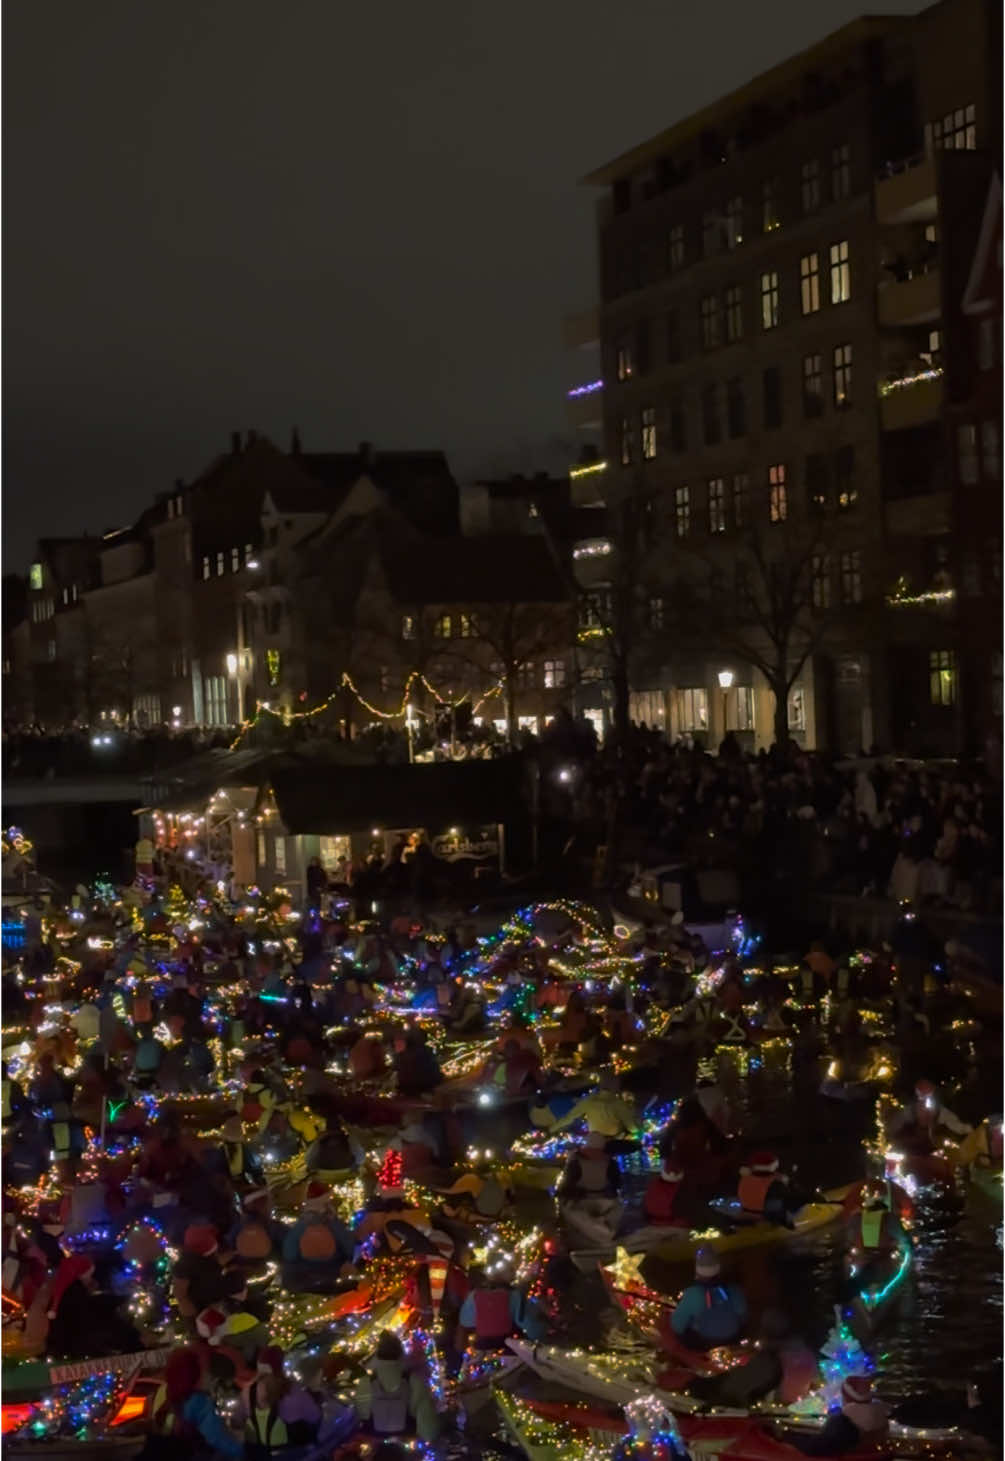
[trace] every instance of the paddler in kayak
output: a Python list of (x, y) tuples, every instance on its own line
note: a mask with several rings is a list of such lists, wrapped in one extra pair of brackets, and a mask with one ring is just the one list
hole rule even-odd
[(244, 1445), (229, 1430), (219, 1415), (210, 1396), (203, 1387), (203, 1358), (196, 1349), (189, 1347), (173, 1351), (166, 1361), (163, 1383), (155, 1394), (151, 1430), (142, 1453), (145, 1461), (185, 1461), (209, 1453), (237, 1460), (245, 1455)]
[(958, 1160), (962, 1166), (979, 1168), (985, 1171), (1002, 1171), (1003, 1163), (1003, 1118), (999, 1113), (988, 1117), (961, 1142), (958, 1153)]
[(746, 1325), (748, 1312), (746, 1298), (738, 1285), (723, 1282), (718, 1254), (711, 1247), (702, 1247), (697, 1251), (695, 1261), (695, 1281), (685, 1290), (670, 1317), (670, 1327), (677, 1340), (688, 1348), (701, 1351), (732, 1343), (740, 1337)]
[(908, 1245), (908, 1238), (897, 1216), (890, 1210), (887, 1185), (882, 1179), (865, 1183), (862, 1208), (851, 1216), (847, 1225), (848, 1259), (853, 1270), (860, 1270), (873, 1262), (884, 1262), (904, 1252)]
[(592, 1246), (603, 1246), (613, 1240), (620, 1224), (624, 1209), (617, 1195), (621, 1185), (621, 1176), (616, 1160), (607, 1151), (607, 1139), (602, 1132), (594, 1130), (588, 1133), (583, 1147), (573, 1152), (559, 1181), (557, 1189), (561, 1212), (567, 1223)]
[(432, 1395), (416, 1370), (410, 1370), (401, 1340), (393, 1333), (385, 1330), (380, 1337), (374, 1358), (356, 1387), (354, 1401), (357, 1413), (377, 1438), (401, 1435), (414, 1430), (419, 1439), (428, 1443), (436, 1440), (439, 1433), (439, 1418)]
[(933, 1151), (947, 1136), (958, 1139), (969, 1135), (973, 1128), (954, 1114), (942, 1101), (935, 1086), (930, 1080), (922, 1079), (915, 1086), (914, 1097), (893, 1118), (887, 1125), (887, 1136), (911, 1153), (925, 1153)]
[(805, 1204), (806, 1197), (792, 1188), (788, 1175), (780, 1171), (779, 1159), (776, 1153), (763, 1150), (754, 1153), (746, 1163), (740, 1167), (740, 1176), (736, 1194), (743, 1217), (748, 1220), (765, 1221), (791, 1226), (794, 1214)]
[(460, 1309), (459, 1324), (479, 1351), (498, 1351), (504, 1349), (506, 1338), (519, 1334), (533, 1343), (543, 1340), (547, 1325), (536, 1305), (528, 1299), (516, 1283), (511, 1267), (505, 1266), (490, 1277), (483, 1270), (475, 1268), (469, 1271), (471, 1288)]
[(306, 1190), (303, 1214), (287, 1232), (282, 1247), (282, 1285), (290, 1291), (314, 1293), (328, 1292), (339, 1283), (340, 1279), (355, 1274), (352, 1264), (354, 1241), (351, 1233), (334, 1215), (330, 1188), (313, 1180)]
[(663, 1157), (660, 1170), (648, 1183), (643, 1202), (643, 1210), (648, 1223), (663, 1226), (688, 1227), (690, 1220), (681, 1214), (679, 1201), (685, 1170), (671, 1151)]
[(792, 1334), (787, 1317), (781, 1311), (768, 1309), (762, 1315), (758, 1344), (746, 1363), (733, 1366), (722, 1374), (696, 1379), (689, 1387), (690, 1394), (708, 1404), (723, 1408), (744, 1410), (770, 1395), (782, 1405), (788, 1406), (805, 1396), (818, 1379), (819, 1369), (816, 1355), (798, 1336)]
[(794, 1432), (786, 1434), (785, 1439), (804, 1455), (823, 1457), (838, 1457), (857, 1450), (861, 1445), (873, 1445), (886, 1437), (891, 1409), (873, 1395), (871, 1378), (863, 1375), (851, 1375), (844, 1380), (841, 1391), (841, 1408), (829, 1416), (821, 1432), (815, 1435)]

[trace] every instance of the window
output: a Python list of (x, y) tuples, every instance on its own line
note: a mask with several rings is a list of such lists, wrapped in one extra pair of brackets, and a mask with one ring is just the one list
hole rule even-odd
[(678, 730), (682, 732), (704, 731), (708, 729), (708, 715), (707, 692), (704, 688), (688, 688), (675, 691)]
[(848, 198), (850, 194), (850, 144), (846, 143), (832, 149), (831, 156), (831, 196), (834, 201), (838, 201)]
[(750, 731), (754, 729), (754, 708), (752, 687), (743, 685), (735, 687), (726, 694), (726, 715), (727, 729), (735, 731)]
[(957, 447), (959, 478), (961, 483), (972, 486), (978, 481), (979, 469), (977, 446), (977, 427), (972, 424), (964, 424), (957, 427)]
[(248, 564), (252, 558), (254, 549), (252, 543), (246, 543), (244, 547), (244, 563)]
[(810, 509), (817, 512), (825, 511), (830, 502), (830, 488), (827, 456), (819, 453), (807, 455), (805, 463), (805, 472), (807, 504)]
[(851, 403), (852, 379), (852, 347), (849, 343), (834, 347), (833, 353), (833, 386), (835, 407), (841, 409), (847, 408)]
[(723, 238), (723, 228), (721, 216), (716, 211), (708, 211), (703, 214), (702, 223), (702, 242), (703, 256), (708, 257), (718, 252), (722, 246)]
[(762, 273), (760, 277), (761, 319), (763, 329), (767, 330), (777, 327), (779, 320), (779, 296), (778, 275), (776, 271)]
[(707, 384), (702, 391), (702, 410), (704, 441), (706, 445), (715, 445), (721, 440), (721, 431), (718, 407), (718, 392), (715, 384)]
[(818, 159), (812, 159), (802, 164), (801, 175), (801, 190), (802, 212), (808, 213), (816, 210), (820, 205), (820, 171)]
[(787, 517), (787, 497), (786, 470), (784, 464), (776, 464), (769, 467), (768, 472), (769, 498), (769, 519), (772, 524), (783, 523)]
[(36, 562), (31, 565), (30, 570), (29, 581), (31, 589), (37, 591), (41, 590), (43, 586), (43, 566), (40, 562)]
[(401, 635), (404, 640), (414, 640), (416, 637), (416, 623), (414, 615), (403, 615), (402, 620)]
[(742, 339), (743, 331), (742, 290), (739, 285), (729, 286), (726, 292), (726, 337), (728, 342), (735, 342)]
[(854, 445), (845, 445), (837, 449), (834, 458), (835, 498), (837, 509), (845, 511), (853, 507), (857, 500), (857, 489), (855, 481), (855, 464)]
[(516, 674), (517, 683), (521, 688), (528, 689), (536, 688), (536, 668), (533, 662), (526, 662), (518, 666)]
[(845, 605), (859, 604), (862, 600), (861, 555), (859, 549), (842, 552), (840, 561), (841, 599)]
[(830, 267), (830, 296), (832, 305), (848, 301), (851, 297), (849, 247), (847, 239), (830, 245), (829, 253)]
[(929, 654), (930, 698), (933, 706), (952, 707), (956, 700), (956, 684), (957, 674), (955, 653), (950, 650), (933, 650)]
[(709, 532), (713, 534), (726, 532), (726, 512), (725, 481), (721, 478), (715, 478), (708, 481), (708, 498)]
[(544, 665), (544, 686), (551, 689), (564, 687), (566, 680), (564, 660), (545, 660)]
[(929, 150), (976, 150), (976, 121), (975, 106), (971, 104), (954, 110), (941, 119), (937, 120), (926, 126), (926, 138)]
[(667, 362), (671, 364), (679, 362), (681, 358), (681, 344), (679, 311), (672, 310), (667, 313), (666, 326), (666, 338)]
[(631, 379), (634, 373), (634, 356), (631, 338), (627, 335), (622, 335), (616, 342), (616, 376), (618, 381), (625, 381)]
[(762, 231), (766, 233), (774, 231), (780, 227), (780, 220), (778, 204), (779, 190), (778, 179), (773, 179), (762, 182)]
[(806, 732), (805, 699), (803, 688), (795, 685), (790, 691), (788, 699), (787, 716), (789, 731)]
[(241, 565), (240, 558), (240, 550), (237, 546), (231, 548), (231, 572), (236, 573), (239, 569)]
[(657, 441), (656, 412), (655, 407), (649, 406), (643, 408), (640, 415), (642, 452), (643, 459), (648, 460), (655, 459), (657, 452)]
[(820, 354), (803, 356), (803, 399), (804, 413), (807, 418), (817, 417), (822, 414), (824, 405), (823, 396), (822, 363)]
[(746, 435), (745, 396), (742, 378), (734, 377), (727, 381), (727, 416), (728, 432), (731, 439), (737, 439)]
[(991, 318), (987, 318), (980, 321), (978, 327), (978, 363), (980, 371), (986, 371), (994, 368), (995, 358), (995, 350), (996, 328), (995, 321)]
[(743, 238), (743, 198), (738, 196), (728, 200), (726, 208), (726, 240), (728, 248), (733, 249), (741, 243)]
[(819, 555), (812, 558), (811, 567), (811, 599), (813, 608), (822, 611), (830, 608), (831, 602), (831, 584), (830, 561), (826, 556)]
[(675, 491), (675, 528), (676, 534), (680, 539), (685, 537), (689, 534), (691, 513), (690, 498), (690, 488), (686, 486), (680, 486)]
[(981, 444), (984, 475), (993, 480), (999, 480), (1002, 475), (1002, 465), (998, 424), (994, 421), (984, 421), (981, 428)]
[(465, 639), (477, 637), (478, 629), (476, 618), (471, 614), (463, 613), (459, 615), (458, 624), (458, 637)]
[(227, 682), (225, 676), (206, 676), (203, 682), (205, 715), (207, 725), (221, 726), (228, 724), (227, 699)]
[(685, 246), (684, 229), (682, 224), (678, 224), (671, 227), (669, 235), (669, 246), (668, 250), (670, 271), (672, 272), (682, 267), (685, 261)]
[(721, 305), (718, 295), (713, 294), (702, 297), (700, 304), (703, 349), (717, 347), (721, 341)]
[(686, 416), (683, 395), (679, 390), (671, 394), (669, 405), (670, 444), (673, 452), (682, 452), (686, 450)]
[(634, 438), (631, 418), (623, 417), (620, 424), (620, 461), (623, 466), (631, 465), (634, 459)]
[(763, 406), (764, 428), (775, 429), (782, 425), (782, 382), (780, 367), (766, 367), (763, 372)]
[(659, 596), (650, 596), (648, 603), (648, 622), (650, 630), (657, 631), (662, 630), (664, 626), (664, 599)]
[(444, 639), (448, 639), (452, 638), (452, 620), (450, 614), (441, 614), (436, 618), (433, 628), (433, 634), (435, 638)]
[(801, 312), (805, 316), (818, 311), (820, 307), (819, 272), (819, 255), (814, 252), (800, 258), (800, 269)]
[(749, 481), (749, 475), (744, 473), (734, 475), (732, 482), (733, 518), (735, 528), (743, 527), (748, 519)]
[(223, 576), (225, 569), (225, 555), (222, 550), (217, 552), (216, 559), (216, 572), (217, 576)]

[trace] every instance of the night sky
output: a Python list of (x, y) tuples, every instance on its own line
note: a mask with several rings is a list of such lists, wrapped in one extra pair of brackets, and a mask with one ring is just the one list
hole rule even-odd
[[(841, 25), (860, 11), (860, 0), (722, 0), (693, 7), (680, 0), (539, 0), (364, 4), (338, 0), (32, 0), (6, 7), (5, 372), (5, 568), (21, 568), (37, 535), (120, 527), (177, 477), (191, 477), (228, 445), (231, 429), (255, 427), (285, 446), (296, 422), (306, 449), (443, 446), (457, 474), (563, 468), (571, 441), (562, 406), (571, 366), (561, 344), (561, 315), (593, 303), (595, 264), (591, 190), (576, 186), (582, 174)], [(912, 13), (919, 0), (883, 0), (882, 12)]]

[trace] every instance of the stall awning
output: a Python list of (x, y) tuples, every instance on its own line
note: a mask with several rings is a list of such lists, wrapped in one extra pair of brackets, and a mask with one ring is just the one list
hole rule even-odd
[(280, 818), (290, 835), (340, 835), (377, 826), (422, 827), (434, 832), (456, 824), (463, 828), (507, 822), (523, 805), (523, 768), (520, 759), (510, 757), (492, 761), (450, 762), (416, 765), (337, 767), (273, 767), (271, 781)]

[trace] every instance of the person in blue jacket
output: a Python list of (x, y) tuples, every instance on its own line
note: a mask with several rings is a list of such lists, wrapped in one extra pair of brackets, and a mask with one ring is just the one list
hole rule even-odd
[(695, 1282), (685, 1290), (671, 1317), (671, 1327), (674, 1335), (687, 1347), (698, 1350), (706, 1350), (719, 1345), (730, 1344), (740, 1337), (747, 1322), (747, 1301), (738, 1285), (722, 1282), (719, 1257), (713, 1248), (701, 1247), (696, 1254)]
[(203, 1389), (203, 1363), (194, 1347), (175, 1349), (168, 1357), (164, 1373), (164, 1382), (155, 1396), (152, 1426), (143, 1454), (146, 1461), (185, 1461), (211, 1453), (215, 1456), (237, 1461), (245, 1455), (244, 1444), (228, 1428), (220, 1416), (209, 1393)]

